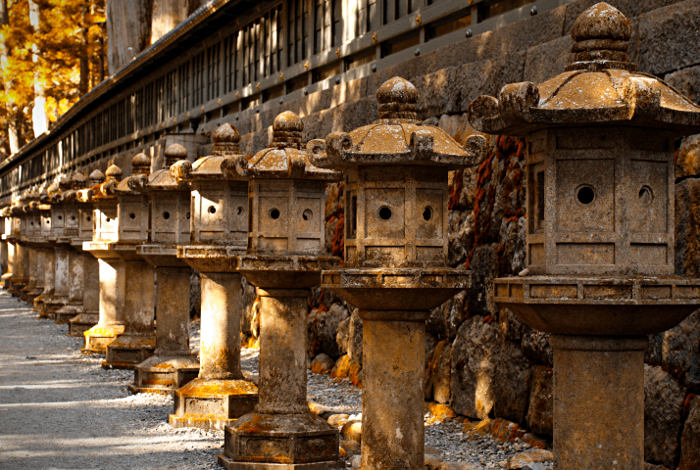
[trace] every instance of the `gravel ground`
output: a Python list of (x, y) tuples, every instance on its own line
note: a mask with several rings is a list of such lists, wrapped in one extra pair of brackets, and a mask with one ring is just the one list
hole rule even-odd
[[(82, 339), (65, 336), (69, 327), (37, 318), (26, 305), (0, 289), (0, 469), (43, 469), (47, 470), (88, 469), (170, 469), (189, 470), (220, 469), (215, 457), (223, 450), (223, 432), (206, 432), (195, 428), (173, 429), (166, 423), (173, 406), (172, 398), (150, 394), (130, 395), (126, 386), (133, 381), (133, 371), (105, 370), (100, 367), (101, 356), (81, 354)], [(488, 438), (468, 439), (461, 433), (462, 423), (449, 419), (444, 422), (429, 420), (432, 416), (426, 413), (426, 452), (440, 454), (443, 461), (475, 463), (475, 467), (498, 468), (498, 464), (528, 446), (521, 444), (503, 444)], [(318, 375), (308, 372), (308, 399), (361, 420), (361, 391), (346, 380), (331, 379), (329, 375)], [(242, 367), (245, 373), (258, 374), (258, 350), (242, 349)], [(199, 325), (196, 321), (190, 327), (193, 351), (198, 347)], [(347, 442), (343, 445), (348, 451), (348, 460), (359, 451), (359, 446)]]

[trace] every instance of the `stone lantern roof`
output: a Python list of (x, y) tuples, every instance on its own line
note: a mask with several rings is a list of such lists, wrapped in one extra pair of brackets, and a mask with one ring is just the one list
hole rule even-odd
[(115, 190), (118, 194), (140, 194), (144, 189), (147, 183), (150, 172), (150, 158), (143, 153), (139, 153), (134, 156), (131, 162), (132, 168), (131, 174), (118, 183)]
[(571, 35), (575, 43), (572, 50), (574, 57), (566, 71), (538, 85), (528, 82), (515, 83), (504, 86), (497, 97), (480, 96), (468, 107), (469, 121), (477, 129), (491, 134), (525, 135), (544, 128), (592, 125), (650, 127), (669, 130), (680, 136), (700, 132), (700, 108), (662, 80), (652, 75), (636, 71), (636, 65), (627, 62), (627, 50), (631, 33), (630, 22), (620, 11), (606, 3), (598, 3), (584, 12), (573, 25)]
[(486, 151), (486, 143), (484, 138), (478, 135), (470, 136), (464, 149), (443, 130), (435, 126), (423, 125), (416, 118), (416, 105), (419, 97), (418, 92), (413, 84), (400, 77), (394, 77), (384, 83), (378, 90), (376, 96), (379, 103), (379, 118), (371, 124), (359, 128), (347, 133), (332, 133), (324, 140), (313, 140), (308, 145), (311, 160), (315, 165), (325, 168), (341, 168), (360, 165), (420, 165), (441, 166), (451, 169), (455, 169), (474, 165)]
[(82, 173), (77, 172), (69, 179), (71, 188), (67, 190), (62, 193), (62, 202), (72, 202), (78, 200), (79, 191), (85, 188), (87, 183), (87, 179), (85, 177)]
[[(202, 157), (192, 163), (188, 161), (181, 161), (172, 166), (170, 170), (171, 174), (180, 180), (186, 181), (201, 180), (218, 180), (225, 179), (221, 166), (222, 162), (229, 158), (234, 158), (243, 157), (247, 160), (251, 157), (240, 154), (239, 145), (241, 137), (239, 132), (236, 127), (228, 123), (224, 123), (216, 129), (212, 136), (213, 144), (211, 155)], [(237, 174), (233, 174), (231, 179), (241, 179)]]
[(185, 190), (189, 187), (181, 181), (177, 176), (177, 171), (170, 171), (175, 167), (185, 163), (187, 158), (187, 151), (182, 145), (175, 143), (166, 148), (165, 153), (165, 165), (163, 169), (158, 170), (151, 175), (146, 186), (147, 190), (165, 191), (180, 190)]
[(339, 172), (320, 168), (314, 165), (310, 160), (305, 150), (302, 149), (302, 139), (303, 123), (297, 115), (290, 111), (285, 111), (276, 117), (273, 124), (273, 138), (269, 148), (260, 151), (248, 160), (242, 156), (226, 159), (220, 166), (226, 178), (291, 178), (336, 181), (342, 179)]
[[(87, 198), (85, 202), (89, 202), (87, 199), (91, 200), (110, 199), (116, 197), (116, 188), (122, 179), (122, 170), (116, 165), (113, 164), (106, 169), (104, 181), (95, 185), (89, 190), (86, 191)], [(91, 181), (97, 181), (99, 176), (95, 171), (90, 175)]]

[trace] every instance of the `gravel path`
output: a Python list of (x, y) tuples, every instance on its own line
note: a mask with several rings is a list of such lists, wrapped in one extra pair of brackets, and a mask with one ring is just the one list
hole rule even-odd
[[(66, 336), (68, 326), (55, 324), (49, 320), (39, 320), (27, 305), (9, 296), (6, 291), (0, 289), (0, 469), (32, 469), (53, 470), (84, 469), (169, 469), (190, 470), (219, 469), (215, 456), (223, 451), (223, 431), (207, 432), (195, 428), (173, 429), (166, 423), (173, 406), (172, 398), (159, 395), (130, 395), (126, 389), (133, 379), (133, 371), (105, 370), (100, 367), (101, 356), (82, 354), (79, 350), (84, 340)], [(465, 438), (461, 431), (462, 423), (455, 420), (436, 421), (427, 413), (426, 418), (426, 452), (440, 455), (441, 460), (476, 464), (474, 468), (499, 468), (498, 463), (529, 446), (505, 444), (486, 438), (475, 440)], [(361, 390), (351, 385), (347, 379), (338, 380), (308, 372), (308, 399), (361, 420)], [(242, 349), (242, 367), (245, 373), (258, 374), (258, 350)], [(199, 325), (195, 322), (190, 328), (193, 348), (198, 347)], [(348, 451), (348, 461), (359, 452), (359, 446), (344, 445)]]

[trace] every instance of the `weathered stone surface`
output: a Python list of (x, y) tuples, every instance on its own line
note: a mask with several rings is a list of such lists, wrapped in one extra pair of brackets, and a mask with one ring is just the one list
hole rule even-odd
[[(643, 1), (633, 0), (610, 0), (606, 2), (621, 11), (626, 16), (631, 19), (648, 12), (657, 9), (683, 1), (684, 0), (647, 0)], [(565, 17), (564, 34), (568, 35), (575, 21), (585, 10), (599, 2), (599, 0), (577, 0), (567, 6)]]
[[(450, 229), (448, 232), (448, 262), (450, 266), (456, 267), (465, 261), (469, 253), (471, 246), (470, 241), (473, 237), (474, 225), (474, 216), (472, 210), (466, 211), (454, 210), (449, 212), (448, 217), (448, 222)], [(466, 192), (462, 190), (462, 195)]]
[(676, 273), (691, 277), (698, 277), (700, 273), (700, 178), (688, 178), (675, 185), (676, 189), (675, 196), (675, 230), (676, 236), (675, 269)]
[(331, 357), (337, 357), (341, 355), (336, 337), (339, 325), (350, 316), (349, 312), (345, 306), (341, 304), (333, 304), (327, 310), (324, 305), (311, 311), (308, 317), (308, 347), (312, 358), (323, 351)]
[[(416, 78), (413, 82), (422, 93), (418, 105), (418, 113), (419, 119), (445, 114), (458, 114), (465, 113), (470, 103), (478, 96), (484, 94), (496, 94), (503, 83), (517, 82), (522, 80), (526, 56), (526, 52), (516, 52), (480, 62), (467, 62), (460, 66), (442, 69)], [(475, 76), (484, 77), (480, 80), (474, 80)]]
[(242, 293), (243, 309), (241, 319), (241, 330), (244, 335), (256, 339), (259, 337), (260, 318), (259, 298), (257, 296), (255, 287), (250, 284), (242, 277)]
[(526, 419), (527, 426), (535, 433), (540, 434), (553, 435), (553, 373), (552, 369), (544, 366), (533, 366), (531, 370), (531, 380), (529, 404)]
[(197, 318), (201, 317), (201, 281), (199, 275), (196, 271), (192, 271), (190, 278), (190, 318)]
[(686, 67), (700, 64), (700, 50), (687, 45), (700, 43), (700, 30), (697, 25), (697, 19), (700, 15), (700, 4), (695, 1), (689, 0), (651, 11), (639, 17), (638, 34), (639, 38), (637, 47), (638, 55), (638, 65), (640, 70), (658, 75), (662, 75)]
[(644, 404), (644, 456), (646, 461), (663, 463), (666, 467), (675, 468), (679, 458), (680, 450), (679, 440), (682, 428), (682, 413), (685, 396), (683, 388), (667, 373), (658, 366), (645, 365)]
[(526, 325), (526, 328), (522, 338), (522, 346), (524, 355), (530, 360), (535, 363), (547, 366), (553, 366), (553, 351), (549, 344), (549, 335), (540, 331), (534, 330)]
[(553, 460), (553, 453), (544, 449), (533, 448), (515, 455), (508, 458), (506, 465), (506, 469), (513, 470), (521, 469), (530, 463), (550, 461)]
[(466, 317), (465, 306), (466, 292), (460, 292), (451, 299), (431, 311), (431, 315), (428, 321), (427, 326), (428, 331), (434, 334), (439, 338), (454, 338), (459, 327)]
[(527, 360), (523, 355), (520, 345), (504, 340), (496, 355), (496, 364), (493, 384), (494, 396), (494, 412), (496, 416), (520, 423), (524, 423), (529, 401), (530, 387), (530, 371)]
[(501, 332), (506, 340), (517, 342), (521, 340), (526, 329), (526, 326), (519, 317), (507, 308), (499, 308), (499, 325), (501, 329)]
[(700, 311), (696, 311), (677, 326), (668, 331), (650, 336), (650, 340), (645, 360), (650, 364), (661, 366), (691, 391), (695, 393), (700, 392)]
[(538, 84), (560, 73), (570, 63), (572, 56), (571, 50), (574, 43), (569, 34), (548, 42), (536, 45), (528, 50), (527, 53), (524, 72), (523, 79)]
[(681, 93), (696, 103), (700, 103), (700, 66), (690, 66), (664, 76), (664, 80), (669, 84), (675, 88)]
[(335, 362), (331, 357), (324, 353), (320, 353), (311, 362), (310, 367), (312, 371), (317, 374), (323, 374), (330, 373), (334, 366)]
[(336, 337), (336, 341), (338, 349), (340, 355), (344, 355), (347, 354), (348, 347), (350, 318), (349, 316), (341, 322), (338, 326)]
[(363, 325), (362, 320), (359, 316), (358, 309), (352, 307), (352, 311), (350, 319), (348, 334), (348, 339), (347, 354), (351, 361), (362, 367), (362, 361), (363, 355), (362, 351), (363, 339)]
[(485, 419), (492, 410), (495, 402), (494, 379), (496, 372), (496, 363), (501, 345), (501, 337), (496, 324), (489, 324), (480, 316), (473, 316), (464, 322), (460, 328), (452, 348), (451, 375), (451, 406), (456, 413), (465, 415), (471, 418)]
[(700, 468), (700, 396), (695, 396), (690, 402), (689, 413), (686, 419), (681, 438), (681, 455), (678, 470), (694, 470)]
[(449, 340), (446, 339), (441, 341), (437, 344), (434, 352), (427, 366), (425, 385), (425, 391), (426, 397), (431, 396), (437, 403), (444, 404), (450, 403), (451, 362), (452, 346)]
[(474, 248), (472, 259), (469, 268), (472, 273), (472, 287), (467, 294), (467, 309), (470, 314), (482, 314), (489, 315), (498, 311), (493, 301), (493, 288), (492, 281), (498, 274), (498, 266), (499, 260), (496, 252), (497, 248), (496, 244), (488, 244)]

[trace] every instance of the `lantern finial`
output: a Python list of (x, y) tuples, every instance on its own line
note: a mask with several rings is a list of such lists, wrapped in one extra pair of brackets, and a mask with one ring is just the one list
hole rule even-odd
[(238, 154), (239, 152), (239, 144), (241, 137), (239, 132), (236, 127), (228, 123), (224, 123), (216, 129), (212, 136), (212, 139), (214, 143), (212, 153), (212, 155), (223, 156), (223, 155)]
[(302, 133), (304, 126), (298, 115), (290, 111), (285, 111), (276, 117), (273, 124), (273, 139), (271, 145), (272, 148), (282, 149), (289, 148), (302, 149)]
[(632, 71), (636, 70), (636, 65), (627, 62), (627, 51), (631, 34), (631, 23), (620, 11), (608, 4), (603, 2), (592, 6), (579, 16), (572, 27), (571, 36), (575, 43), (572, 49), (574, 56), (573, 63), (567, 67), (567, 70), (574, 70), (587, 69), (592, 71), (602, 69), (623, 69)]
[(379, 119), (416, 121), (417, 117), (416, 112), (416, 106), (419, 96), (416, 87), (410, 82), (400, 77), (393, 77), (380, 86), (376, 95), (379, 104), (378, 113)]
[[(176, 162), (180, 160), (187, 160), (187, 151), (181, 144), (175, 143), (166, 148), (165, 153), (165, 167), (168, 168), (172, 166)], [(149, 165), (150, 167), (150, 160)]]

